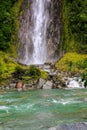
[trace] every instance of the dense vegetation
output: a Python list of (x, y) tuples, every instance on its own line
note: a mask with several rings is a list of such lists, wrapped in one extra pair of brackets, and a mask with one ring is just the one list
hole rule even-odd
[(63, 25), (64, 29), (63, 34), (63, 44), (65, 45), (65, 49), (68, 51), (76, 51), (80, 53), (87, 53), (87, 0), (63, 0)]
[(18, 38), (17, 37), (17, 36), (19, 25), (18, 17), (20, 12), (20, 8), (22, 1), (23, 0), (4, 0), (0, 1), (0, 50), (6, 51), (7, 49), (8, 51), (8, 47), (9, 49), (12, 43), (14, 46), (15, 40), (16, 42)]
[(68, 72), (66, 73), (71, 76), (74, 75), (80, 75), (82, 77), (82, 81), (85, 81), (85, 84), (83, 85), (87, 86), (87, 54), (80, 54), (76, 53), (72, 52), (74, 53), (67, 53), (62, 57), (64, 58), (60, 59), (61, 60), (57, 62), (55, 66), (56, 66), (57, 69), (61, 72), (66, 72), (64, 73)]
[(0, 49), (3, 50), (7, 49), (9, 46), (11, 38), (11, 35), (14, 29), (14, 19), (12, 9), (13, 6), (16, 1), (17, 0), (4, 0), (0, 1)]
[(17, 81), (21, 79), (22, 80), (25, 82), (29, 81), (27, 82), (29, 82), (33, 79), (38, 79), (39, 77), (43, 78), (47, 78), (47, 76), (48, 76), (46, 72), (41, 70), (38, 68), (32, 65), (30, 67), (24, 66), (23, 66), (19, 64), (14, 60), (12, 58), (8, 53), (0, 51), (0, 85), (7, 84), (9, 81), (10, 79), (10, 81), (14, 79)]
[[(70, 51), (76, 51), (82, 53), (87, 53), (87, 0), (63, 0), (63, 34), (62, 43), (64, 47), (65, 50)], [(6, 50), (10, 46), (12, 38), (13, 38), (14, 42), (13, 40), (14, 43), (17, 38), (17, 36), (15, 39), (15, 33), (17, 33), (19, 25), (17, 20), (20, 12), (20, 6), (22, 2), (22, 0), (2, 0), (0, 3), (0, 50)]]
[(67, 72), (66, 71), (68, 72), (75, 73), (80, 73), (87, 72), (87, 55), (85, 54), (79, 55), (81, 54), (73, 53), (66, 53), (63, 57), (56, 65), (57, 69), (60, 69), (58, 70), (65, 72), (63, 71)]
[[(63, 13), (62, 11), (63, 18), (62, 16), (63, 22), (63, 32), (61, 42), (62, 43), (61, 46), (62, 50), (64, 50), (68, 52), (78, 52), (76, 53), (68, 53), (56, 64), (56, 67), (60, 70), (65, 71), (69, 71), (78, 73), (83, 73), (83, 79), (87, 79), (87, 55), (83, 55), (77, 54), (78, 53), (83, 53), (87, 54), (87, 0), (63, 0)], [(22, 3), (23, 0), (4, 0), (0, 1), (0, 83), (3, 79), (4, 81), (4, 82), (10, 77), (11, 79), (12, 73), (14, 73), (19, 74), (19, 78), (26, 79), (26, 80), (31, 77), (38, 77), (38, 76), (42, 77), (46, 77), (48, 75), (47, 74), (38, 69), (33, 66), (27, 69), (26, 70), (26, 74), (20, 76), (20, 73), (25, 71), (24, 70), (26, 69), (19, 65), (18, 65), (16, 61), (11, 57), (15, 55), (13, 53), (9, 54), (9, 47), (13, 52), (17, 49), (14, 49), (15, 45), (18, 45), (18, 35), (19, 23), (18, 16), (22, 14), (20, 11), (20, 7)], [(13, 48), (12, 46), (13, 44)]]

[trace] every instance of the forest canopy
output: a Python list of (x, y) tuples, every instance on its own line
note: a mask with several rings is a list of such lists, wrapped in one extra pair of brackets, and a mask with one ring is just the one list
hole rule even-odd
[(14, 24), (14, 19), (13, 12), (12, 8), (14, 4), (17, 0), (4, 0), (0, 1), (0, 50), (6, 50), (9, 46), (11, 38), (12, 33), (15, 27)]

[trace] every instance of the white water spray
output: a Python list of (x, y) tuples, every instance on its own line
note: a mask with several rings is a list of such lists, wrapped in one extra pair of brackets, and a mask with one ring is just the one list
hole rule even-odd
[(47, 26), (48, 16), (47, 12), (46, 7), (47, 0), (34, 0), (33, 3), (33, 18), (34, 24), (33, 35), (32, 39), (33, 38), (34, 51), (33, 52), (32, 63), (35, 64), (43, 64), (46, 60), (46, 36)]
[[(21, 45), (19, 49), (20, 49), (19, 52), (19, 58), (20, 56), (19, 62), (27, 65), (34, 64), (44, 64), (46, 62), (47, 54), (47, 44), (46, 46), (47, 40), (47, 27), (49, 14), (48, 16), (48, 10), (47, 5), (49, 1), (47, 0), (32, 0), (32, 2), (31, 9), (26, 12), (27, 15), (24, 15), (24, 17), (26, 18), (21, 20), (23, 21), (20, 23), (22, 24), (20, 29), (19, 32), (19, 36), (21, 39)], [(27, 16), (29, 17), (25, 17), (25, 16)], [(31, 14), (30, 12), (31, 10)]]

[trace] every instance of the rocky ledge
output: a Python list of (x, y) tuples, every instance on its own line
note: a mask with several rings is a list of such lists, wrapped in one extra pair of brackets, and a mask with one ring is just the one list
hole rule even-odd
[(27, 83), (25, 82), (24, 84), (22, 80), (17, 80), (19, 81), (14, 80), (14, 82), (10, 82), (9, 84), (5, 86), (1, 86), (0, 89), (7, 90), (11, 89), (14, 90), (18, 89), (19, 90), (25, 90), (23, 91), (34, 89), (55, 89), (70, 88), (82, 88), (87, 87), (87, 86), (84, 86), (85, 82), (84, 80), (83, 83), (81, 77), (77, 74), (73, 75), (67, 74), (69, 73), (60, 72), (57, 70), (56, 69), (54, 65), (50, 64), (44, 64), (46, 65), (39, 66), (39, 68), (47, 72), (48, 73), (48, 77), (45, 79), (40, 78), (38, 79), (33, 79), (29, 82)]

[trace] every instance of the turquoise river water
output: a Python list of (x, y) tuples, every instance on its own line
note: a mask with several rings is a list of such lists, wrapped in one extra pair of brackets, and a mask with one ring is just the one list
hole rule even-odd
[(0, 130), (47, 130), (51, 127), (53, 127), (62, 124), (69, 123), (83, 122), (87, 122), (87, 89), (77, 89), (65, 90), (61, 90), (55, 89), (57, 90), (36, 90), (25, 92), (16, 92), (18, 91), (12, 92), (4, 92), (0, 93)]

